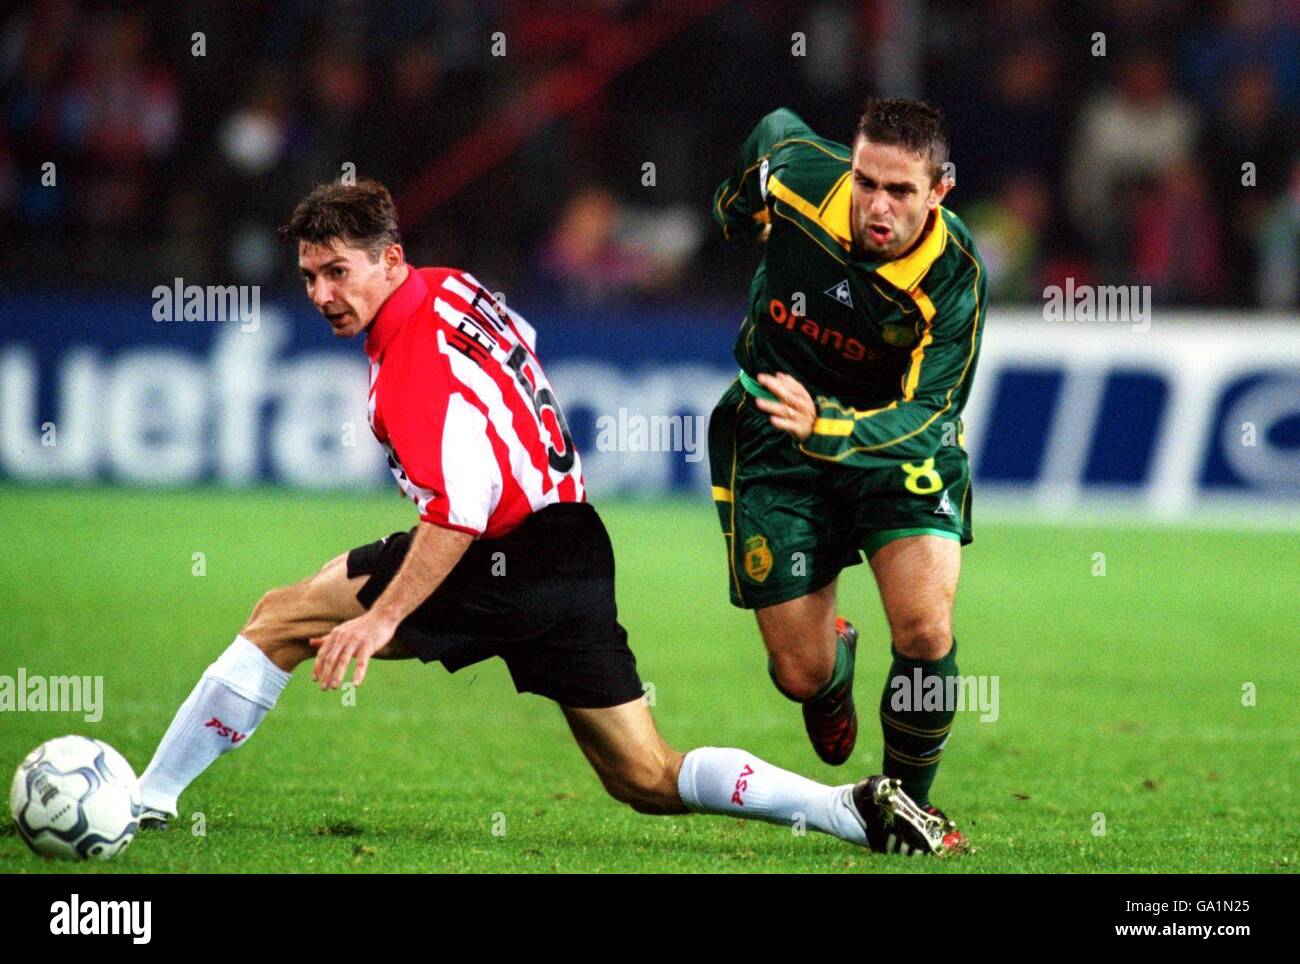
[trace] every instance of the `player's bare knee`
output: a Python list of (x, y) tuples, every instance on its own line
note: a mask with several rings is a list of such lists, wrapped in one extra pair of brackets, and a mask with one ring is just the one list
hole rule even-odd
[(771, 672), (775, 682), (784, 694), (795, 700), (807, 700), (824, 688), (833, 672), (833, 664), (828, 667), (800, 656), (788, 653), (772, 656), (770, 664)]
[(286, 588), (276, 588), (264, 593), (255, 605), (242, 630), (242, 634), (265, 652), (274, 648), (279, 634), (277, 630), (283, 623), (282, 615)]
[(952, 638), (951, 625), (945, 620), (919, 620), (901, 627), (895, 631), (894, 646), (897, 651), (908, 658), (930, 661), (940, 659), (951, 650)]
[(289, 669), (311, 654), (303, 650), (303, 642), (296, 631), (294, 612), (295, 603), (301, 591), (299, 585), (273, 589), (264, 594), (255, 606), (241, 634), (264, 652), (271, 661), (281, 668)]

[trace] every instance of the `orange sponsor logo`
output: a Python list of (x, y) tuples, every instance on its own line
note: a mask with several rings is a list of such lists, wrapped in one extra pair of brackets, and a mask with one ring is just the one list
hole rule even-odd
[(858, 339), (850, 337), (846, 338), (843, 332), (829, 326), (821, 325), (805, 315), (799, 315), (790, 311), (784, 303), (773, 297), (768, 306), (770, 317), (776, 324), (791, 332), (797, 332), (819, 345), (829, 347), (850, 361), (854, 362), (882, 357), (883, 353), (878, 349), (868, 347)]

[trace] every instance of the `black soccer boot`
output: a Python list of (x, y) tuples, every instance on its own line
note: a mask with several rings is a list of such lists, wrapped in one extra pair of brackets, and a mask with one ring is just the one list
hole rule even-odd
[(169, 829), (169, 816), (166, 812), (150, 808), (145, 808), (138, 821), (138, 830), (156, 830), (165, 831)]
[(937, 854), (943, 851), (944, 822), (941, 818), (920, 808), (901, 788), (901, 781), (877, 774), (854, 786), (851, 797), (854, 808), (866, 832), (868, 848), (877, 853), (890, 853), (911, 856)]

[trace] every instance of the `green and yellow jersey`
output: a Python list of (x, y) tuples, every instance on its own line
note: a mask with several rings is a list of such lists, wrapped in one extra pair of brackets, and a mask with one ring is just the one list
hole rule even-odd
[(885, 261), (860, 260), (853, 252), (850, 222), (851, 176), (849, 147), (814, 134), (790, 109), (780, 109), (763, 118), (745, 142), (734, 172), (715, 193), (712, 214), (727, 238), (754, 235), (770, 222), (772, 230), (750, 289), (750, 305), (734, 350), (747, 388), (761, 394), (753, 375), (786, 371), (804, 383), (820, 409), (813, 433), (800, 447), (810, 457), (856, 466), (872, 467), (926, 459), (960, 435), (960, 417), (973, 381), (986, 307), (986, 272), (962, 220), (941, 206), (930, 216), (919, 242), (904, 257)]

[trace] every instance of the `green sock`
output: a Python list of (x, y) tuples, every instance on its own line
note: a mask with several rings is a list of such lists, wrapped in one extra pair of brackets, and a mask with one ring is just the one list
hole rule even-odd
[[(928, 805), (930, 792), (955, 714), (955, 709), (946, 698), (948, 691), (947, 679), (959, 675), (956, 660), (957, 643), (954, 637), (951, 651), (940, 659), (931, 661), (908, 658), (891, 648), (893, 660), (882, 696), (880, 711), (884, 741), (883, 774), (901, 779), (905, 792), (921, 807)], [(921, 686), (919, 692), (916, 683), (919, 669)], [(939, 686), (939, 699), (931, 687)], [(941, 683), (928, 683), (936, 677)]]
[(855, 660), (854, 653), (850, 650), (843, 637), (837, 634), (836, 641), (836, 657), (831, 677), (822, 689), (806, 700), (796, 698), (783, 689), (776, 677), (770, 659), (768, 665), (769, 675), (778, 691), (791, 700), (800, 703), (816, 701), (835, 689), (847, 680), (853, 677)]

